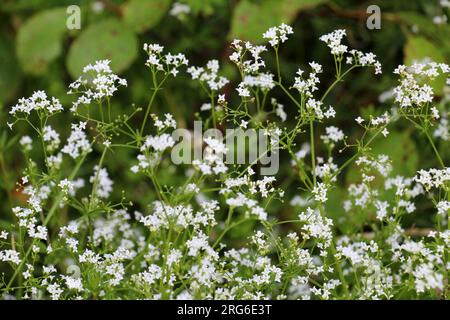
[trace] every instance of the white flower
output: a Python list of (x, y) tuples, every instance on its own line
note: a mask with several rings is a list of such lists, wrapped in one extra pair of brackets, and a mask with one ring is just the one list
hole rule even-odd
[(371, 52), (365, 53), (354, 49), (349, 52), (353, 56), (347, 58), (347, 63), (352, 64), (359, 65), (364, 67), (369, 66), (373, 66), (375, 70), (375, 74), (381, 74), (382, 72), (381, 67), (381, 63), (377, 60), (376, 59), (376, 55)]
[(184, 54), (180, 53), (176, 54), (168, 53), (165, 55), (161, 55), (164, 47), (157, 44), (149, 44), (145, 43), (143, 49), (148, 54), (148, 58), (145, 65), (158, 72), (160, 71), (166, 74), (170, 74), (175, 76), (179, 73), (178, 69), (183, 65), (188, 66), (188, 61)]
[(268, 30), (263, 34), (263, 38), (265, 39), (269, 39), (269, 43), (274, 47), (278, 45), (280, 42), (283, 43), (288, 39), (288, 35), (293, 33), (293, 28), (283, 23), (281, 25), (277, 27), (273, 27)]
[(251, 237), (252, 241), (257, 247), (259, 251), (266, 251), (269, 249), (269, 245), (265, 239), (264, 238), (264, 233), (259, 230)]
[(53, 114), (59, 112), (63, 110), (63, 108), (59, 100), (53, 97), (49, 99), (44, 91), (35, 91), (30, 98), (21, 98), (16, 105), (11, 108), (10, 114), (15, 115), (18, 113), (24, 113), (28, 115), (34, 110), (37, 111), (43, 111), (49, 114)]
[(323, 119), (324, 115), (323, 111), (322, 111), (321, 107), (323, 103), (321, 101), (311, 98), (307, 100), (306, 105), (307, 110), (311, 111), (317, 118), (318, 119)]
[(189, 256), (197, 256), (200, 251), (203, 250), (208, 250), (210, 247), (208, 242), (208, 238), (203, 232), (199, 232), (196, 236), (192, 237), (192, 239), (187, 241), (186, 244), (189, 250), (188, 253)]
[(50, 293), (52, 300), (59, 300), (59, 299), (61, 295), (64, 291), (60, 286), (60, 285), (56, 283), (52, 283), (47, 286), (47, 291)]
[(186, 14), (189, 14), (191, 11), (191, 7), (190, 9), (189, 5), (178, 2), (174, 2), (176, 3), (173, 3), (172, 7), (169, 12), (170, 15), (175, 17), (179, 18)]
[(21, 261), (19, 257), (19, 253), (17, 251), (13, 250), (1, 250), (0, 253), (0, 261), (6, 262), (10, 262), (14, 264), (19, 265)]
[(324, 183), (320, 182), (313, 188), (312, 193), (314, 195), (314, 199), (319, 202), (325, 203), (327, 200), (327, 187)]
[(378, 219), (381, 221), (387, 216), (387, 209), (389, 206), (388, 202), (384, 201), (381, 201), (377, 200), (375, 204), (377, 209), (377, 213), (376, 214)]
[(358, 116), (355, 120), (358, 124), (362, 124), (364, 121), (364, 119), (362, 117)]
[(331, 54), (334, 55), (341, 55), (347, 52), (347, 46), (341, 44), (342, 39), (346, 36), (346, 31), (342, 29), (337, 29), (339, 30), (336, 30), (331, 33), (324, 35), (320, 37), (320, 40), (326, 43), (327, 45), (331, 50)]
[(438, 137), (445, 141), (449, 141), (450, 139), (450, 131), (449, 122), (447, 118), (446, 117), (442, 117), (436, 129), (433, 134), (434, 137)]
[(236, 89), (238, 92), (239, 96), (244, 97), (250, 97), (250, 91), (246, 88), (244, 83), (242, 82), (241, 82)]
[(89, 182), (94, 184), (95, 188), (95, 193), (98, 197), (103, 198), (108, 198), (113, 189), (112, 186), (113, 186), (113, 182), (109, 177), (107, 170), (104, 168), (100, 168), (96, 165), (94, 168), (94, 173), (90, 178)]
[(57, 149), (60, 143), (60, 141), (59, 134), (50, 126), (45, 126), (43, 132), (43, 140), (47, 143), (46, 147), (48, 151), (52, 151)]
[(275, 111), (277, 116), (280, 117), (281, 121), (286, 121), (287, 117), (287, 115), (285, 111), (284, 110), (284, 106), (281, 104), (277, 104), (276, 110)]
[(240, 88), (247, 87), (259, 88), (264, 92), (266, 92), (271, 89), (275, 86), (275, 83), (273, 79), (273, 74), (269, 73), (260, 73), (255, 76), (251, 75), (246, 75), (243, 80), (239, 86)]
[(168, 113), (167, 112), (164, 116), (165, 118), (164, 120), (160, 120), (156, 115), (152, 115), (153, 120), (155, 125), (160, 131), (167, 128), (172, 128), (176, 129), (177, 125), (176, 126), (176, 122), (172, 115)]
[(183, 256), (181, 251), (177, 249), (172, 249), (169, 253), (167, 257), (167, 264), (170, 266), (177, 263), (181, 260), (182, 256)]
[(77, 124), (71, 124), (72, 129), (71, 133), (68, 139), (66, 144), (60, 152), (67, 154), (74, 159), (78, 158), (81, 154), (87, 153), (91, 151), (91, 146), (88, 140), (85, 131), (87, 122), (80, 122)]
[(336, 143), (344, 139), (345, 137), (343, 131), (338, 128), (334, 126), (328, 126), (330, 127), (326, 127), (326, 135), (322, 135), (321, 138), (327, 144), (331, 142), (331, 141)]
[(163, 151), (174, 146), (175, 142), (171, 135), (164, 133), (164, 134), (157, 136), (147, 136), (145, 141), (143, 145), (141, 147), (141, 151), (144, 151), (145, 149), (152, 148), (156, 151), (162, 152)]
[(82, 283), (80, 278), (75, 278), (68, 276), (62, 276), (62, 277), (65, 281), (65, 283), (68, 289), (73, 290), (80, 292), (84, 290), (83, 287)]
[(442, 216), (444, 222), (448, 214), (448, 212), (450, 209), (450, 201), (448, 201), (442, 200), (444, 201), (439, 201), (436, 206), (438, 213), (438, 214)]
[[(449, 74), (449, 66), (443, 63), (439, 64), (434, 62), (424, 62), (422, 63), (414, 63), (412, 66), (408, 67), (404, 65), (400, 65), (393, 71), (400, 76), (399, 85), (393, 89), (393, 93), (395, 100), (399, 104), (401, 108), (414, 107), (421, 107), (428, 103), (432, 102), (434, 95), (432, 87), (428, 83), (441, 74)], [(424, 79), (429, 81), (423, 81)]]
[(297, 89), (301, 94), (307, 97), (312, 97), (314, 92), (319, 89), (317, 85), (321, 82), (317, 76), (317, 74), (322, 72), (322, 66), (314, 62), (309, 63), (313, 72), (310, 72), (308, 79), (303, 77), (304, 70), (298, 69), (296, 74), (299, 75), (294, 79), (295, 81), (293, 88)]
[(331, 219), (324, 217), (323, 218), (321, 214), (317, 209), (316, 211), (308, 207), (305, 212), (302, 212), (299, 216), (299, 220), (303, 222), (302, 230), (303, 230), (302, 234), (305, 239), (316, 238), (322, 242), (319, 246), (319, 248), (324, 249), (328, 247), (331, 243), (332, 235), (331, 228), (333, 224)]
[(422, 169), (418, 171), (416, 177), (413, 177), (415, 181), (423, 185), (427, 191), (433, 188), (440, 188), (445, 186), (446, 182), (450, 180), (450, 168), (448, 167), (444, 169), (436, 169), (434, 168), (427, 170)]
[[(231, 46), (234, 51), (229, 57), (232, 62), (236, 64), (243, 74), (255, 74), (259, 72), (260, 68), (264, 67), (265, 63), (260, 56), (262, 52), (266, 51), (265, 46), (261, 46), (253, 45), (249, 42), (245, 42), (240, 40), (233, 40)], [(246, 59), (249, 54), (250, 59)]]
[(30, 136), (26, 135), (22, 137), (19, 142), (21, 146), (22, 146), (24, 151), (31, 151), (32, 149), (32, 140)]
[(229, 81), (228, 79), (222, 76), (218, 76), (219, 66), (219, 60), (211, 60), (207, 62), (206, 68), (192, 66), (187, 69), (187, 73), (191, 74), (192, 79), (196, 80), (197, 78), (201, 82), (207, 85), (211, 91), (218, 91), (224, 87)]
[(73, 194), (75, 191), (75, 187), (72, 181), (71, 181), (66, 178), (62, 180), (61, 180), (58, 185), (62, 190), (65, 194)]
[(113, 73), (110, 67), (110, 60), (98, 60), (93, 65), (89, 64), (83, 68), (83, 75), (69, 85), (69, 89), (68, 94), (81, 94), (72, 105), (71, 111), (75, 112), (80, 105), (89, 105), (93, 101), (100, 103), (105, 98), (112, 97), (114, 93), (118, 90), (118, 86), (127, 86), (127, 81)]

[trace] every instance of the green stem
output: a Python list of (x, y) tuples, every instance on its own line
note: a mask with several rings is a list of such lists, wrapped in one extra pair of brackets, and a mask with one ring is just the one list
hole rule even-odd
[(342, 81), (342, 80), (349, 72), (359, 66), (357, 65), (353, 65), (353, 66), (346, 70), (342, 75), (338, 76), (337, 77), (337, 78), (330, 86), (327, 90), (322, 97), (320, 101), (323, 102), (324, 100), (335, 86), (340, 82)]
[(239, 221), (232, 224), (225, 228), (216, 240), (213, 245), (213, 248), (215, 248), (228, 231), (241, 224), (248, 221), (257, 220), (257, 218), (250, 218), (246, 219), (243, 219)]
[(275, 46), (274, 49), (275, 50), (276, 62), (277, 71), (278, 79), (279, 83), (281, 83), (281, 75), (279, 62), (278, 47), (279, 46)]
[(444, 162), (443, 161), (434, 143), (432, 138), (428, 132), (427, 130), (423, 130), (429, 141), (439, 162), (441, 167), (444, 168), (445, 168)]
[(154, 73), (153, 74), (153, 83), (154, 85), (153, 92), (149, 101), (143, 121), (140, 130), (140, 136), (142, 136), (145, 128), (146, 123), (150, 113), (150, 111), (157, 93), (161, 88), (163, 84), (167, 78), (167, 75), (164, 77), (162, 81), (158, 84), (157, 83), (156, 77)]
[(211, 107), (213, 123), (213, 127), (215, 128), (217, 127), (216, 124), (215, 106), (214, 103), (214, 96), (212, 93), (210, 97), (211, 103)]
[(310, 134), (311, 152), (311, 159), (312, 167), (313, 183), (315, 187), (317, 181), (316, 176), (316, 172), (315, 155), (315, 151), (314, 132), (314, 127), (313, 122), (314, 121), (310, 120)]
[[(4, 290), (8, 292), (15, 279), (20, 272), (24, 264), (26, 263), (27, 259), (31, 252), (33, 247), (37, 242), (39, 240), (33, 239), (32, 243), (26, 252), (21, 262), (17, 267), (14, 272), (5, 289)], [(64, 196), (64, 192), (61, 190), (57, 196), (47, 216), (43, 222), (43, 226), (46, 226), (50, 221)], [(88, 153), (85, 153), (72, 171), (68, 179), (73, 180), (85, 159)]]

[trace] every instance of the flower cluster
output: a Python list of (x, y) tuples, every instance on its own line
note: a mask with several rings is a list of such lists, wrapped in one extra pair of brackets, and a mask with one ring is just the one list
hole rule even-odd
[(77, 124), (72, 124), (72, 130), (70, 135), (65, 146), (62, 148), (61, 152), (67, 154), (71, 157), (75, 159), (80, 156), (91, 151), (91, 144), (87, 138), (85, 131), (87, 123), (85, 122), (80, 122)]
[[(434, 95), (427, 81), (449, 71), (447, 65), (430, 62), (396, 68), (401, 83), (392, 92), (400, 108), (357, 117), (354, 124), (359, 130), (343, 129), (325, 122), (342, 109), (323, 105), (330, 90), (356, 67), (375, 67), (375, 73), (381, 73), (381, 65), (374, 54), (351, 50), (342, 43), (346, 30), (337, 30), (320, 38), (330, 48), (335, 60), (336, 79), (320, 98), (314, 96), (321, 90), (319, 76), (325, 69), (318, 62), (310, 62), (308, 76), (299, 68), (290, 88), (285, 86), (279, 70), (279, 47), (294, 30), (283, 23), (263, 33), (275, 52), (277, 70), (267, 70), (262, 54), (267, 48), (239, 40), (233, 40), (230, 59), (237, 67), (241, 77), (235, 84), (219, 74), (219, 60), (211, 60), (203, 67), (188, 66), (187, 73), (198, 81), (210, 100), (200, 108), (212, 113), (195, 113), (209, 127), (202, 138), (196, 136), (187, 151), (197, 148), (203, 155), (181, 165), (170, 161), (167, 153), (176, 149), (178, 115), (150, 110), (168, 76), (178, 76), (181, 66), (189, 64), (183, 54), (163, 54), (163, 47), (156, 44), (144, 44), (154, 87), (139, 130), (131, 119), (141, 108), (113, 119), (102, 116), (101, 122), (79, 107), (97, 102), (101, 108), (126, 81), (113, 73), (108, 60), (99, 61), (84, 68), (82, 76), (70, 85), (69, 93), (82, 94), (72, 106), (74, 120), (66, 141), (62, 123), (57, 132), (47, 119), (62, 110), (61, 104), (41, 91), (19, 101), (10, 111), (15, 120), (29, 123), (36, 134), (22, 135), (18, 140), (26, 161), (10, 201), (15, 223), (0, 232), (0, 293), (2, 298), (48, 299), (388, 299), (408, 297), (446, 299), (449, 293), (448, 274), (450, 169), (439, 152), (445, 149), (446, 113), (440, 114), (445, 105), (433, 106)], [(441, 168), (418, 169), (415, 176), (400, 175), (395, 159), (375, 150), (372, 143), (389, 135), (386, 126), (403, 117), (414, 122), (429, 139)], [(228, 163), (229, 150), (228, 139), (219, 134), (233, 124), (241, 130), (259, 128), (267, 148), (248, 163)], [(278, 172), (266, 175), (263, 170), (269, 155), (280, 155), (287, 165)], [(430, 133), (431, 119), (442, 120), (434, 134), (443, 145), (437, 148)], [(177, 2), (170, 13), (180, 17), (190, 11)], [(417, 213), (428, 224), (426, 229), (415, 224)], [(121, 174), (129, 176), (132, 186), (121, 185)], [(418, 106), (422, 111), (410, 114), (405, 109)], [(32, 110), (37, 112), (37, 122), (28, 117)], [(121, 159), (137, 158), (131, 165)], [(342, 66), (345, 53), (349, 66)]]
[(112, 97), (114, 93), (118, 90), (118, 86), (127, 86), (127, 81), (114, 74), (110, 66), (111, 60), (101, 60), (92, 65), (90, 64), (83, 68), (83, 75), (69, 85), (69, 89), (68, 94), (79, 94), (80, 96), (73, 102), (71, 110), (73, 112), (77, 111), (78, 107), (81, 105), (89, 105), (93, 102), (101, 103), (105, 99)]
[(219, 69), (219, 60), (211, 60), (207, 62), (206, 68), (192, 66), (187, 69), (187, 71), (191, 76), (193, 80), (198, 79), (201, 83), (205, 83), (208, 87), (210, 91), (218, 91), (224, 87), (229, 81), (227, 78), (218, 75)]
[(263, 34), (263, 38), (265, 39), (269, 39), (269, 43), (274, 47), (279, 45), (279, 43), (283, 43), (289, 38), (287, 37), (289, 34), (293, 34), (293, 30), (290, 26), (283, 23), (281, 25), (277, 27), (273, 27), (268, 30)]
[(447, 74), (450, 72), (450, 68), (447, 64), (431, 62), (426, 62), (424, 63), (415, 63), (411, 66), (400, 65), (393, 71), (400, 76), (400, 84), (394, 88), (393, 92), (395, 100), (400, 106), (401, 108), (416, 107), (420, 108), (433, 101), (434, 95), (432, 87), (428, 83), (437, 77), (441, 74)]
[(145, 43), (143, 49), (148, 54), (148, 58), (146, 64), (149, 68), (153, 68), (157, 71), (161, 71), (166, 74), (170, 74), (175, 76), (179, 73), (179, 68), (183, 65), (188, 66), (188, 61), (184, 54), (180, 53), (176, 54), (168, 53), (164, 55), (162, 54), (164, 47), (157, 44), (149, 44)]
[(50, 100), (47, 95), (44, 91), (35, 91), (30, 98), (21, 98), (16, 105), (11, 108), (10, 114), (17, 117), (21, 114), (29, 115), (33, 111), (39, 112), (40, 111), (50, 114), (54, 114), (63, 110), (63, 108), (60, 102), (57, 98), (53, 97), (52, 96)]

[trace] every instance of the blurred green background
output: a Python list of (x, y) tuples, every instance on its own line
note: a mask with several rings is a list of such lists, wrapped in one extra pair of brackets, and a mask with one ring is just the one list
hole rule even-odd
[[(142, 48), (144, 42), (159, 43), (172, 53), (184, 52), (192, 65), (204, 65), (209, 59), (220, 59), (222, 73), (232, 81), (225, 89), (228, 98), (233, 93), (239, 74), (228, 59), (230, 41), (237, 38), (263, 44), (262, 33), (270, 27), (285, 22), (294, 27), (294, 35), (281, 47), (281, 66), (284, 80), (290, 85), (298, 68), (305, 68), (311, 60), (325, 65), (320, 90), (324, 90), (334, 79), (334, 63), (327, 47), (317, 38), (338, 28), (347, 29), (347, 42), (350, 47), (364, 51), (374, 51), (383, 66), (383, 76), (374, 76), (373, 70), (362, 69), (355, 72), (328, 97), (326, 103), (334, 105), (338, 116), (326, 125), (338, 125), (349, 137), (361, 135), (360, 129), (355, 125), (354, 118), (360, 114), (381, 114), (392, 106), (388, 103), (379, 103), (379, 95), (395, 85), (396, 79), (392, 72), (397, 65), (428, 57), (440, 62), (448, 62), (450, 53), (448, 9), (440, 5), (439, 0), (329, 1), (323, 0), (202, 0), (184, 0), (179, 2), (190, 6), (190, 12), (178, 16), (171, 14), (172, 0), (115, 0), (93, 1), (58, 0), (0, 0), (0, 164), (2, 171), (0, 187), (0, 219), (5, 226), (11, 214), (7, 197), (16, 205), (22, 202), (15, 188), (25, 161), (17, 141), (21, 135), (30, 133), (26, 127), (17, 126), (13, 132), (7, 128), (8, 111), (18, 98), (30, 95), (34, 90), (43, 89), (51, 96), (58, 97), (66, 108), (70, 107), (73, 96), (66, 96), (67, 85), (80, 74), (83, 66), (98, 59), (111, 58), (113, 70), (128, 80), (129, 87), (120, 89), (112, 101), (115, 114), (130, 113), (132, 105), (145, 106), (151, 91), (150, 72), (145, 66), (146, 55)], [(400, 122), (387, 139), (378, 141), (373, 150), (391, 155), (398, 174), (413, 176), (418, 167), (429, 167), (436, 164), (425, 141), (408, 124)], [(170, 112), (175, 116), (180, 127), (190, 127), (201, 106), (207, 99), (185, 73), (181, 72), (177, 78), (169, 81), (158, 98), (152, 111), (159, 114)], [(143, 210), (142, 205), (155, 198), (149, 184), (130, 172), (129, 167), (134, 163), (136, 155), (128, 150), (117, 150), (114, 157), (108, 159), (106, 165), (115, 183), (115, 201), (120, 201), (122, 189), (126, 189), (126, 198), (133, 201), (133, 208)], [(340, 181), (341, 188), (333, 189), (330, 201), (330, 213), (336, 217), (343, 216), (342, 197), (353, 176), (350, 170)], [(279, 182), (289, 197), (300, 193), (299, 184), (292, 181), (292, 170), (288, 164), (289, 159), (282, 157)], [(162, 185), (177, 186), (185, 180), (182, 169), (168, 165), (160, 177)], [(381, 10), (381, 30), (369, 30), (366, 26), (367, 6), (377, 4)], [(66, 10), (69, 5), (78, 5), (81, 10), (81, 29), (69, 31), (65, 22), (69, 16)], [(64, 139), (69, 133), (69, 123), (73, 116), (68, 111), (52, 124)], [(278, 203), (268, 209), (280, 218), (288, 218), (295, 211)], [(416, 225), (426, 225), (428, 217), (419, 214), (413, 218)], [(290, 105), (278, 92), (274, 92), (290, 115)], [(434, 85), (438, 97), (443, 97), (444, 82)], [(273, 55), (267, 52), (264, 56), (269, 68), (273, 69)], [(442, 143), (438, 143), (440, 149), (448, 157), (449, 152)], [(348, 154), (344, 153), (336, 161), (341, 162)], [(352, 226), (357, 222), (347, 219), (348, 226)], [(138, 126), (142, 115), (138, 115), (135, 120)], [(89, 176), (90, 167), (81, 175)], [(35, 155), (38, 160), (41, 154), (37, 150)]]

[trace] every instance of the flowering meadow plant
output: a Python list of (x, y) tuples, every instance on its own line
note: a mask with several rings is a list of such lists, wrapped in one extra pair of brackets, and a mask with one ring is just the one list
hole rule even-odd
[[(321, 83), (328, 71), (317, 61), (306, 61), (307, 68), (299, 68), (292, 80), (282, 77), (279, 54), (295, 32), (291, 26), (282, 23), (263, 32), (264, 46), (238, 40), (231, 41), (229, 58), (240, 75), (239, 83), (232, 83), (225, 75), (218, 60), (213, 59), (200, 66), (191, 65), (184, 53), (172, 53), (159, 44), (143, 44), (148, 60), (142, 62), (150, 76), (148, 105), (141, 107), (130, 104), (125, 114), (116, 114), (111, 102), (122, 92), (133, 86), (114, 73), (109, 60), (93, 61), (67, 89), (73, 101), (68, 106), (41, 90), (21, 99), (9, 109), (9, 129), (19, 134), (23, 124), (31, 128), (33, 135), (23, 135), (18, 139), (25, 162), (20, 180), (15, 187), (22, 201), (8, 199), (14, 220), (0, 230), (0, 294), (3, 299), (403, 299), (449, 299), (449, 252), (450, 168), (436, 146), (437, 141), (448, 145), (447, 100), (435, 96), (432, 82), (439, 77), (449, 78), (450, 68), (447, 64), (426, 60), (399, 66), (394, 70), (384, 70), (376, 54), (351, 49), (345, 29), (335, 30), (318, 38), (335, 66), (333, 82), (327, 87)], [(231, 163), (224, 158), (230, 147), (225, 135), (206, 135), (188, 138), (188, 147), (181, 144), (180, 125), (173, 114), (154, 112), (158, 95), (163, 95), (166, 85), (181, 74), (187, 74), (206, 99), (197, 117), (205, 129), (224, 133), (226, 128), (260, 130), (267, 139), (266, 152), (247, 163)], [(329, 105), (328, 95), (360, 69), (377, 80), (385, 72), (393, 72), (398, 81), (391, 93), (391, 108), (378, 108), (371, 114), (361, 114), (348, 125), (360, 128), (361, 135), (348, 136), (348, 127), (338, 127), (333, 119), (346, 111), (339, 105)], [(389, 155), (375, 151), (373, 144), (388, 137), (392, 126), (399, 120), (411, 124), (410, 130), (417, 130), (433, 151), (429, 156), (437, 166), (422, 168), (413, 176), (399, 176)], [(150, 186), (151, 193), (142, 195), (145, 206), (136, 207), (127, 195), (136, 185), (119, 185), (113, 178), (119, 174), (106, 165), (119, 151), (133, 155), (133, 162), (115, 166)], [(405, 222), (420, 209), (418, 203), (427, 203), (434, 224), (428, 228), (415, 228)], [(288, 179), (276, 173), (266, 174), (262, 170), (269, 155), (281, 158), (280, 165), (290, 171)], [(342, 175), (351, 170), (354, 178), (336, 205), (329, 206), (333, 192), (340, 187)], [(191, 152), (196, 148), (201, 150), (188, 163), (176, 164), (173, 156), (180, 150)], [(356, 218), (362, 221), (356, 228), (340, 228), (342, 220)], [(65, 132), (58, 132), (54, 125), (63, 120), (62, 114), (70, 114), (71, 123), (64, 123)], [(180, 175), (182, 183), (166, 184), (166, 176)], [(294, 212), (293, 218), (284, 219), (284, 209)], [(337, 204), (346, 215), (336, 219)], [(245, 151), (256, 141), (240, 146)], [(136, 126), (135, 118), (143, 120)]]

